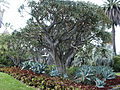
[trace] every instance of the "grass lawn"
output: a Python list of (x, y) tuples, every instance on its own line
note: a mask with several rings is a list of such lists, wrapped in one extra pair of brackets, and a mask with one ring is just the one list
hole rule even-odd
[(12, 77), (13, 76), (6, 75), (8, 74), (2, 73), (0, 71), (0, 90), (38, 90), (32, 87), (28, 87), (30, 86), (25, 85)]
[(114, 73), (119, 76), (120, 76), (120, 73)]

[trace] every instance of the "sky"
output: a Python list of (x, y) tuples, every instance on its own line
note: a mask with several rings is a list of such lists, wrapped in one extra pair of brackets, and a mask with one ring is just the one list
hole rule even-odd
[[(5, 9), (5, 12), (3, 16), (3, 23), (11, 23), (12, 26), (13, 24), (12, 28), (18, 30), (19, 28), (23, 28), (26, 24), (26, 22), (28, 18), (29, 17), (24, 16), (26, 17), (21, 17), (21, 15), (18, 11), (18, 9), (20, 6), (20, 4), (21, 6), (23, 2), (24, 4), (24, 0), (5, 0), (10, 4), (8, 6), (9, 8), (2, 7)], [(4, 29), (0, 30), (0, 32), (1, 32), (5, 31), (3, 30)], [(13, 30), (8, 30), (10, 32)]]
[[(12, 26), (13, 30), (12, 29), (8, 29), (8, 32), (12, 32), (12, 31), (16, 29), (16, 30), (20, 30), (19, 29), (24, 27), (26, 25), (26, 21), (31, 17), (27, 15), (24, 15), (24, 17), (21, 17), (20, 12), (19, 14), (18, 9), (20, 6), (21, 4), (22, 6), (22, 2), (23, 4), (25, 0), (5, 0), (9, 3), (8, 7), (9, 5), (9, 8), (1, 7), (5, 9), (5, 12), (3, 18), (3, 23), (10, 23)], [(116, 47), (117, 53), (120, 53), (120, 27), (118, 27), (120, 26), (116, 27)], [(106, 0), (74, 0), (77, 1), (83, 1), (87, 2), (88, 1), (98, 5), (103, 5)], [(1, 28), (0, 29), (0, 33), (1, 33), (6, 29), (3, 27)], [(111, 32), (111, 29), (110, 30)]]

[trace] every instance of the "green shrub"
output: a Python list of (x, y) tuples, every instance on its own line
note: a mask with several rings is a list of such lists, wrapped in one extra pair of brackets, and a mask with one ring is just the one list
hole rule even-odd
[(12, 59), (11, 61), (7, 55), (0, 55), (0, 64), (2, 64), (8, 66), (12, 66), (13, 64)]
[(120, 55), (118, 55), (113, 58), (114, 62), (113, 68), (115, 72), (120, 72)]
[(56, 67), (56, 65), (47, 65), (47, 68), (46, 68), (48, 75), (50, 72), (51, 70), (52, 72), (53, 67)]
[(2, 64), (1, 65), (0, 63), (0, 68), (2, 68), (6, 66)]
[(69, 77), (74, 77), (75, 73), (78, 69), (80, 67), (69, 67), (71, 68), (66, 68), (66, 71)]

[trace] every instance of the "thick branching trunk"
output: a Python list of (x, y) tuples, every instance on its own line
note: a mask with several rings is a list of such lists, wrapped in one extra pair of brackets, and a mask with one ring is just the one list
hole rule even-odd
[(57, 53), (57, 49), (55, 48), (54, 47), (53, 54), (56, 65), (56, 67), (60, 74), (61, 72), (62, 75), (66, 73), (66, 70), (64, 60), (61, 60)]
[(113, 47), (114, 55), (116, 55), (116, 49), (115, 36), (115, 27), (113, 22), (112, 28), (113, 40), (112, 39)]
[(72, 63), (74, 59), (74, 53), (73, 53), (67, 58), (65, 66), (69, 68), (72, 66)]

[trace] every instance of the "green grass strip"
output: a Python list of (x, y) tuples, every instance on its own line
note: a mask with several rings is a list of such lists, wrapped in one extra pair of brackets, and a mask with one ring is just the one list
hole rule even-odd
[(119, 76), (120, 76), (120, 73), (114, 73)]
[(23, 84), (23, 83), (15, 79), (11, 76), (4, 73), (0, 72), (0, 90), (37, 90), (37, 89)]

